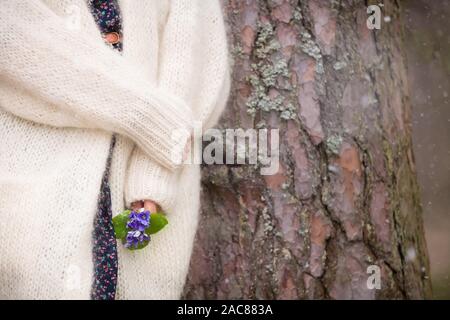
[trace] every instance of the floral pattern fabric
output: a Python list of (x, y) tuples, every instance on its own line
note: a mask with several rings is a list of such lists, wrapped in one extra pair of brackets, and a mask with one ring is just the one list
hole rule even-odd
[[(91, 299), (96, 300), (114, 300), (116, 292), (118, 268), (117, 241), (116, 241), (112, 222), (111, 199), (111, 193), (109, 183), (109, 176), (112, 154), (115, 143), (115, 137), (113, 136), (105, 170), (102, 181), (98, 203), (98, 207), (94, 223), (93, 242), (94, 277), (91, 294)], [(121, 19), (117, 1), (113, 0), (88, 0), (88, 5), (95, 20), (100, 30), (103, 35), (114, 32), (120, 35), (121, 31)], [(122, 41), (111, 45), (113, 48), (120, 51), (122, 50)]]
[[(104, 35), (108, 33), (115, 32), (120, 35), (122, 30), (121, 17), (119, 8), (116, 0), (88, 0), (88, 5), (95, 20), (99, 28), (101, 33)], [(118, 49), (120, 52), (122, 49), (122, 43), (120, 40), (117, 44), (112, 44), (113, 48)]]

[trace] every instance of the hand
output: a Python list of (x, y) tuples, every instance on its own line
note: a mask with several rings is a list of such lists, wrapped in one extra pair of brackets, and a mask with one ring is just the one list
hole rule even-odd
[(159, 211), (159, 205), (153, 201), (151, 200), (143, 200), (141, 201), (137, 201), (132, 203), (131, 205), (131, 209), (134, 210), (138, 210), (142, 208), (143, 208), (146, 210), (150, 211), (150, 213), (154, 213)]

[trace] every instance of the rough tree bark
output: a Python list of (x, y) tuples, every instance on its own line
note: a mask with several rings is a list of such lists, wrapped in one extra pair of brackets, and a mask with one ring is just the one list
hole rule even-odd
[[(280, 170), (273, 176), (261, 176), (258, 168), (251, 165), (205, 165), (202, 169), (202, 213), (184, 295), (188, 299), (244, 298), (257, 299), (324, 299), (430, 298), (429, 266), (422, 223), (420, 202), (411, 144), (410, 107), (402, 41), (399, 1), (385, 0), (382, 12), (386, 18), (380, 30), (369, 30), (366, 25), (368, 1), (348, 0), (223, 0), (223, 6), (229, 28), (230, 46), (234, 60), (232, 97), (220, 122), (219, 128), (280, 128)], [(367, 288), (367, 268), (370, 264), (381, 267), (381, 290)]]

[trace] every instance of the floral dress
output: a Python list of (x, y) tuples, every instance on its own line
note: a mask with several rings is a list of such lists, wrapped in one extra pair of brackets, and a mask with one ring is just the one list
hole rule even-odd
[[(93, 241), (93, 250), (94, 276), (91, 294), (91, 299), (96, 300), (114, 300), (116, 292), (118, 266), (117, 243), (115, 237), (112, 221), (111, 200), (111, 193), (109, 183), (109, 176), (112, 154), (115, 143), (115, 136), (113, 136), (104, 174), (102, 180), (98, 203), (98, 207), (94, 222)], [(122, 51), (121, 32), (121, 18), (119, 8), (116, 0), (88, 0), (88, 5), (95, 20), (107, 44), (111, 45), (114, 50)]]

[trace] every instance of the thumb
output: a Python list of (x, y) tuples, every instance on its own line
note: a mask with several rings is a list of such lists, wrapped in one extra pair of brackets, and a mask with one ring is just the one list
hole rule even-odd
[(154, 202), (150, 200), (144, 200), (144, 209), (150, 211), (150, 213), (154, 213), (157, 212), (157, 204)]

